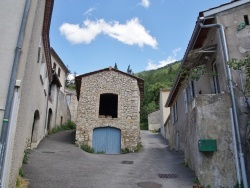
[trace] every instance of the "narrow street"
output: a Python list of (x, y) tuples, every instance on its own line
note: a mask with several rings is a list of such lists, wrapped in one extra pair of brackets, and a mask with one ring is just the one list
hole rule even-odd
[(160, 134), (155, 134), (148, 131), (141, 131), (141, 135), (143, 148), (139, 153), (133, 153), (117, 155), (89, 154), (85, 152), (73, 144), (74, 140), (74, 131), (64, 131), (44, 138), (39, 145), (37, 149), (31, 151), (29, 155), (29, 162), (23, 166), (25, 178), (29, 179), (29, 188), (87, 188), (141, 188), (191, 188), (195, 177), (194, 173), (188, 168), (184, 166), (184, 155), (174, 151), (170, 151), (167, 147), (166, 141), (162, 138)]

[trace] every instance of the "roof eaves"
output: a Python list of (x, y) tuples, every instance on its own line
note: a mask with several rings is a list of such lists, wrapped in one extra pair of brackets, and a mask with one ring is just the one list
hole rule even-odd
[(45, 7), (44, 15), (43, 28), (42, 34), (44, 46), (46, 62), (47, 66), (48, 76), (51, 83), (53, 78), (52, 73), (51, 62), (50, 45), (49, 33), (50, 27), (52, 14), (54, 2), (54, 0), (46, 0)]
[(217, 13), (225, 11), (229, 9), (237, 7), (250, 2), (250, 0), (240, 0), (236, 1), (232, 1), (228, 3), (220, 5), (221, 6), (214, 7), (210, 9), (203, 11), (200, 12), (200, 16), (207, 17), (217, 14)]

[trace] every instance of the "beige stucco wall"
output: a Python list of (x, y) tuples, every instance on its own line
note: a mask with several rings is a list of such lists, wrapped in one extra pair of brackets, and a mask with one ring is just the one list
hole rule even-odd
[(170, 108), (165, 107), (166, 102), (170, 92), (170, 90), (163, 89), (161, 90), (160, 91), (159, 105), (160, 109), (160, 121), (161, 135), (165, 138), (166, 138), (166, 134), (164, 125), (166, 120), (170, 113)]
[[(18, 94), (18, 99), (16, 102), (16, 115), (14, 118), (14, 124), (11, 125), (14, 129), (11, 135), (12, 139), (8, 148), (10, 151), (10, 156), (8, 157), (7, 176), (7, 183), (8, 187), (15, 187), (15, 182), (18, 171), (21, 165), (24, 152), (24, 150), (31, 139), (31, 135), (35, 110), (39, 111), (40, 118), (34, 129), (33, 146), (37, 145), (44, 135), (46, 115), (47, 95), (45, 95), (45, 90), (48, 95), (48, 78), (46, 78), (46, 65), (44, 72), (44, 84), (41, 83), (40, 76), (40, 72), (42, 68), (41, 63), (37, 63), (38, 48), (42, 31), (45, 0), (40, 1), (31, 1), (31, 6), (29, 12), (22, 49), (17, 79), (21, 80), (21, 87), (17, 90)], [(0, 107), (4, 108), (7, 92), (8, 82), (12, 66), (17, 38), (20, 27), (25, 1), (25, 0), (13, 1), (0, 1), (0, 27), (1, 35), (0, 56), (2, 64), (0, 72), (3, 79), (0, 82), (1, 89), (0, 94)], [(2, 110), (0, 115), (2, 119)]]
[[(1, 31), (0, 40), (1, 41), (0, 48), (0, 60), (1, 64), (0, 73), (1, 77), (0, 82), (0, 119), (2, 120), (3, 118), (6, 101), (11, 71), (14, 58), (15, 49), (16, 47), (19, 29), (25, 3), (25, 1), (23, 0), (16, 0), (14, 1), (1, 1), (0, 4), (0, 33)], [(0, 127), (1, 128), (2, 127), (2, 123), (1, 122)]]
[(154, 130), (158, 131), (161, 127), (161, 126), (160, 122), (161, 123), (160, 119), (161, 121), (160, 116), (160, 110), (158, 110), (149, 114), (148, 115), (148, 130)]
[(71, 118), (69, 107), (66, 100), (66, 95), (60, 90), (59, 89), (58, 94), (57, 106), (56, 113), (56, 125), (61, 125), (67, 123)]
[(61, 71), (60, 72), (60, 76), (58, 76), (58, 77), (60, 81), (62, 86), (60, 88), (61, 91), (64, 92), (65, 92), (65, 86), (66, 74), (65, 70), (62, 66), (60, 62), (58, 61), (57, 60), (53, 55), (53, 54), (52, 52), (51, 59), (52, 66), (53, 68), (53, 64), (56, 63), (56, 71), (55, 69), (57, 76), (58, 74), (59, 67)]
[[(136, 146), (140, 143), (139, 111), (140, 105), (140, 93), (137, 81), (136, 79), (114, 71), (109, 69), (108, 71), (104, 71), (87, 76), (83, 77), (82, 80), (80, 96), (78, 105), (77, 120), (76, 139), (79, 144), (87, 144), (92, 147), (92, 139), (93, 129), (97, 127), (104, 127), (109, 126), (121, 129), (121, 147), (131, 149), (129, 150), (134, 150)], [(118, 95), (118, 118), (99, 118), (99, 106), (100, 94), (104, 93), (110, 93)]]

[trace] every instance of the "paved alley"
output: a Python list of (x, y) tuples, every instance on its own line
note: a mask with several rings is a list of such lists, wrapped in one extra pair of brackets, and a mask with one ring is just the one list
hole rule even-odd
[(183, 154), (174, 151), (170, 151), (167, 147), (166, 141), (162, 138), (160, 134), (155, 134), (148, 131), (141, 131), (143, 149), (138, 153), (133, 153), (117, 155), (91, 154), (85, 152), (73, 144), (74, 140), (74, 131), (64, 131), (56, 134), (47, 136), (42, 140), (37, 149), (31, 151), (29, 155), (29, 163), (22, 166), (26, 177), (29, 179), (29, 187), (34, 188), (119, 188), (191, 188), (195, 177), (194, 172), (183, 165), (184, 159)]

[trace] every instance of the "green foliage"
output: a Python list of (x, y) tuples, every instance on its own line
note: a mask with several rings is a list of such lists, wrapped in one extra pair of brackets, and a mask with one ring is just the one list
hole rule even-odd
[(152, 133), (159, 133), (159, 130), (153, 129), (155, 130), (151, 130)]
[(138, 143), (134, 151), (135, 152), (140, 152), (142, 148), (142, 144), (140, 143)]
[(23, 164), (28, 164), (28, 159), (29, 149), (25, 149), (24, 151)]
[(140, 128), (143, 130), (148, 130), (148, 120), (147, 118), (148, 114), (153, 112), (159, 109), (159, 99), (160, 89), (170, 89), (172, 86), (175, 80), (177, 74), (179, 70), (180, 62), (177, 62), (170, 64), (156, 70), (145, 71), (137, 73), (136, 76), (140, 77), (140, 78), (144, 79), (144, 98), (141, 109), (140, 116), (140, 123), (141, 121)]
[(245, 67), (246, 75), (246, 86), (245, 84), (246, 92), (249, 93), (250, 91), (250, 56), (248, 53), (245, 58), (241, 60), (235, 59), (234, 58), (229, 61), (228, 63), (229, 67), (234, 69), (235, 70), (242, 70), (243, 67)]
[(50, 135), (56, 133), (60, 131), (69, 130), (75, 129), (76, 128), (76, 124), (74, 122), (70, 121), (67, 122), (67, 123), (57, 127), (55, 127), (51, 130), (49, 130), (48, 134)]
[(94, 153), (94, 149), (91, 147), (87, 145), (81, 145), (81, 149), (89, 153)]
[(116, 64), (115, 62), (114, 69), (118, 70), (117, 62)]
[(198, 66), (190, 70), (184, 69), (181, 70), (181, 77), (183, 77), (187, 78), (188, 82), (190, 80), (194, 80), (198, 81), (202, 75), (203, 75), (207, 74), (205, 65), (200, 65), (202, 66)]
[(129, 149), (127, 148), (123, 148), (125, 149), (121, 149), (121, 153), (124, 154), (125, 154), (129, 153)]
[(19, 171), (19, 175), (20, 177), (24, 177), (24, 173), (22, 168), (20, 168)]
[(198, 185), (200, 185), (200, 182), (198, 178), (197, 177), (194, 179), (194, 183)]

